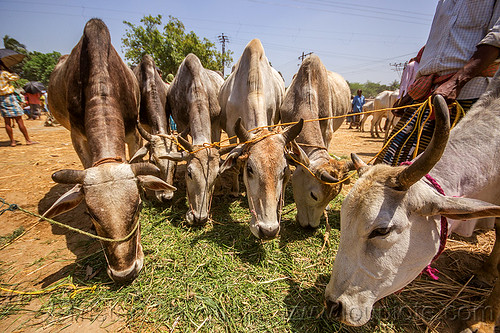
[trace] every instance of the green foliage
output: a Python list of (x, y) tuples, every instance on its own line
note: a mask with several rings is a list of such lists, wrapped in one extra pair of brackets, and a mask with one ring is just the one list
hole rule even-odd
[[(192, 31), (186, 33), (184, 24), (177, 18), (169, 16), (169, 20), (163, 27), (161, 15), (155, 16), (144, 16), (141, 20), (141, 25), (135, 25), (129, 22), (123, 21), (128, 27), (122, 41), (126, 51), (125, 58), (134, 64), (138, 64), (144, 54), (150, 54), (153, 58), (156, 64), (165, 76), (170, 73), (175, 74), (181, 62), (187, 54), (192, 53), (198, 57), (205, 68), (216, 70), (220, 70), (222, 66), (223, 55), (217, 51), (215, 44), (205, 38), (201, 39)], [(233, 62), (231, 56), (232, 52), (228, 51), (225, 56), (225, 63)]]
[(48, 88), (48, 84), (50, 76), (61, 55), (59, 52), (46, 53), (46, 54), (40, 52), (34, 51), (29, 53), (28, 58), (23, 67), (23, 77), (29, 81), (38, 81), (42, 83)]
[(376, 83), (368, 80), (366, 83), (348, 82), (350, 87), (351, 93), (352, 95), (356, 95), (357, 90), (360, 89), (363, 91), (363, 95), (367, 98), (373, 98), (377, 96), (381, 92), (387, 90), (391, 90), (391, 91), (395, 90), (399, 88), (399, 82), (396, 80), (389, 85), (380, 84), (379, 82)]
[[(26, 46), (15, 39), (5, 34), (3, 38), (4, 48), (12, 50), (25, 55), (28, 55), (28, 51), (26, 48)], [(18, 74), (22, 76), (22, 70), (23, 66), (27, 59), (28, 58), (24, 58), (22, 62), (13, 66), (9, 67), (11, 71)]]

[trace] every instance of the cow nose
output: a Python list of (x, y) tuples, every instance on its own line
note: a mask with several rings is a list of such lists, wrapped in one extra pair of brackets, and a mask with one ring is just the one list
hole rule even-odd
[(326, 301), (327, 315), (330, 318), (336, 319), (340, 318), (340, 317), (342, 313), (342, 303), (338, 301), (332, 301), (327, 299)]
[(169, 201), (173, 198), (174, 192), (172, 191), (156, 191), (155, 194), (158, 201), (164, 203)]
[(127, 284), (132, 282), (138, 275), (142, 267), (135, 262), (134, 263), (129, 269), (118, 271), (113, 270), (109, 265), (107, 271), (109, 276), (115, 283), (122, 284)]
[(208, 220), (208, 216), (204, 215), (205, 216), (195, 216), (197, 215), (192, 212), (194, 211), (188, 211), (186, 214), (186, 219), (189, 225), (205, 225)]
[(259, 226), (259, 238), (262, 239), (266, 240), (268, 239), (272, 239), (276, 237), (280, 229), (280, 227), (271, 227), (260, 225)]

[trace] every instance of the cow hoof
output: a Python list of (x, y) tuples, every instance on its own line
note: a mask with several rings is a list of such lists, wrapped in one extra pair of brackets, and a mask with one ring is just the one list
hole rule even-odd
[(472, 325), (468, 325), (468, 327), (461, 331), (459, 332), (462, 333), (494, 333), (495, 327), (495, 323), (477, 322)]
[(489, 287), (493, 286), (493, 285), (495, 281), (498, 277), (498, 273), (495, 269), (495, 271), (490, 270), (491, 266), (483, 265), (480, 269), (475, 272), (476, 282), (476, 283), (481, 284), (485, 284)]

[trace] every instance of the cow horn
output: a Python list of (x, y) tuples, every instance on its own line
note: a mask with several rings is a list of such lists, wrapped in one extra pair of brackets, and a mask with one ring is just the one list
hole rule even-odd
[(143, 138), (149, 142), (153, 141), (152, 140), (152, 135), (144, 129), (140, 123), (139, 121), (137, 124), (137, 127), (140, 134)]
[(406, 190), (429, 172), (440, 159), (446, 146), (448, 140), (450, 129), (450, 123), (448, 107), (443, 97), (437, 94), (433, 99), (433, 103), (435, 112), (436, 123), (432, 139), (429, 145), (425, 150), (411, 165), (400, 172), (397, 179), (398, 181), (398, 189), (402, 190)]
[(178, 136), (177, 138), (179, 143), (188, 151), (191, 152), (193, 152), (193, 145), (183, 137), (182, 136)]
[(305, 121), (301, 118), (298, 122), (288, 129), (282, 134), (285, 140), (285, 145), (286, 145), (297, 137), (300, 133), (303, 127), (304, 122)]
[(145, 162), (141, 162), (143, 163), (135, 163), (130, 165), (133, 172), (135, 176), (144, 175), (150, 175), (159, 176), (160, 174), (160, 169), (153, 164)]
[(325, 170), (321, 170), (319, 173), (319, 178), (323, 181), (329, 183), (338, 183), (339, 181), (337, 178), (333, 177), (330, 173)]
[(63, 169), (56, 172), (52, 174), (52, 178), (54, 182), (65, 184), (83, 184), (85, 176), (85, 170), (84, 170)]
[(237, 136), (241, 143), (244, 143), (250, 141), (252, 138), (251, 134), (247, 131), (241, 122), (241, 116), (236, 122), (234, 128), (234, 130)]
[(219, 149), (219, 155), (222, 156), (232, 151), (235, 147), (234, 145), (227, 145), (229, 146), (224, 146)]

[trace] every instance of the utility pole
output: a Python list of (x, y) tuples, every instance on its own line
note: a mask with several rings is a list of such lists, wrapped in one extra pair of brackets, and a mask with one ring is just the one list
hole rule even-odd
[(222, 45), (222, 72), (224, 78), (225, 60), (225, 46), (226, 42), (229, 43), (229, 39), (227, 35), (223, 35), (225, 34), (223, 33), (217, 37)]
[(395, 67), (391, 70), (398, 72), (397, 73), (401, 81), (402, 72), (407, 65), (408, 63), (407, 61), (403, 63), (392, 63), (388, 64), (392, 67)]
[(305, 58), (313, 53), (313, 52), (306, 53), (306, 55), (303, 51), (302, 54), (302, 55), (297, 58), (300, 60), (301, 60), (301, 63), (304, 59)]

